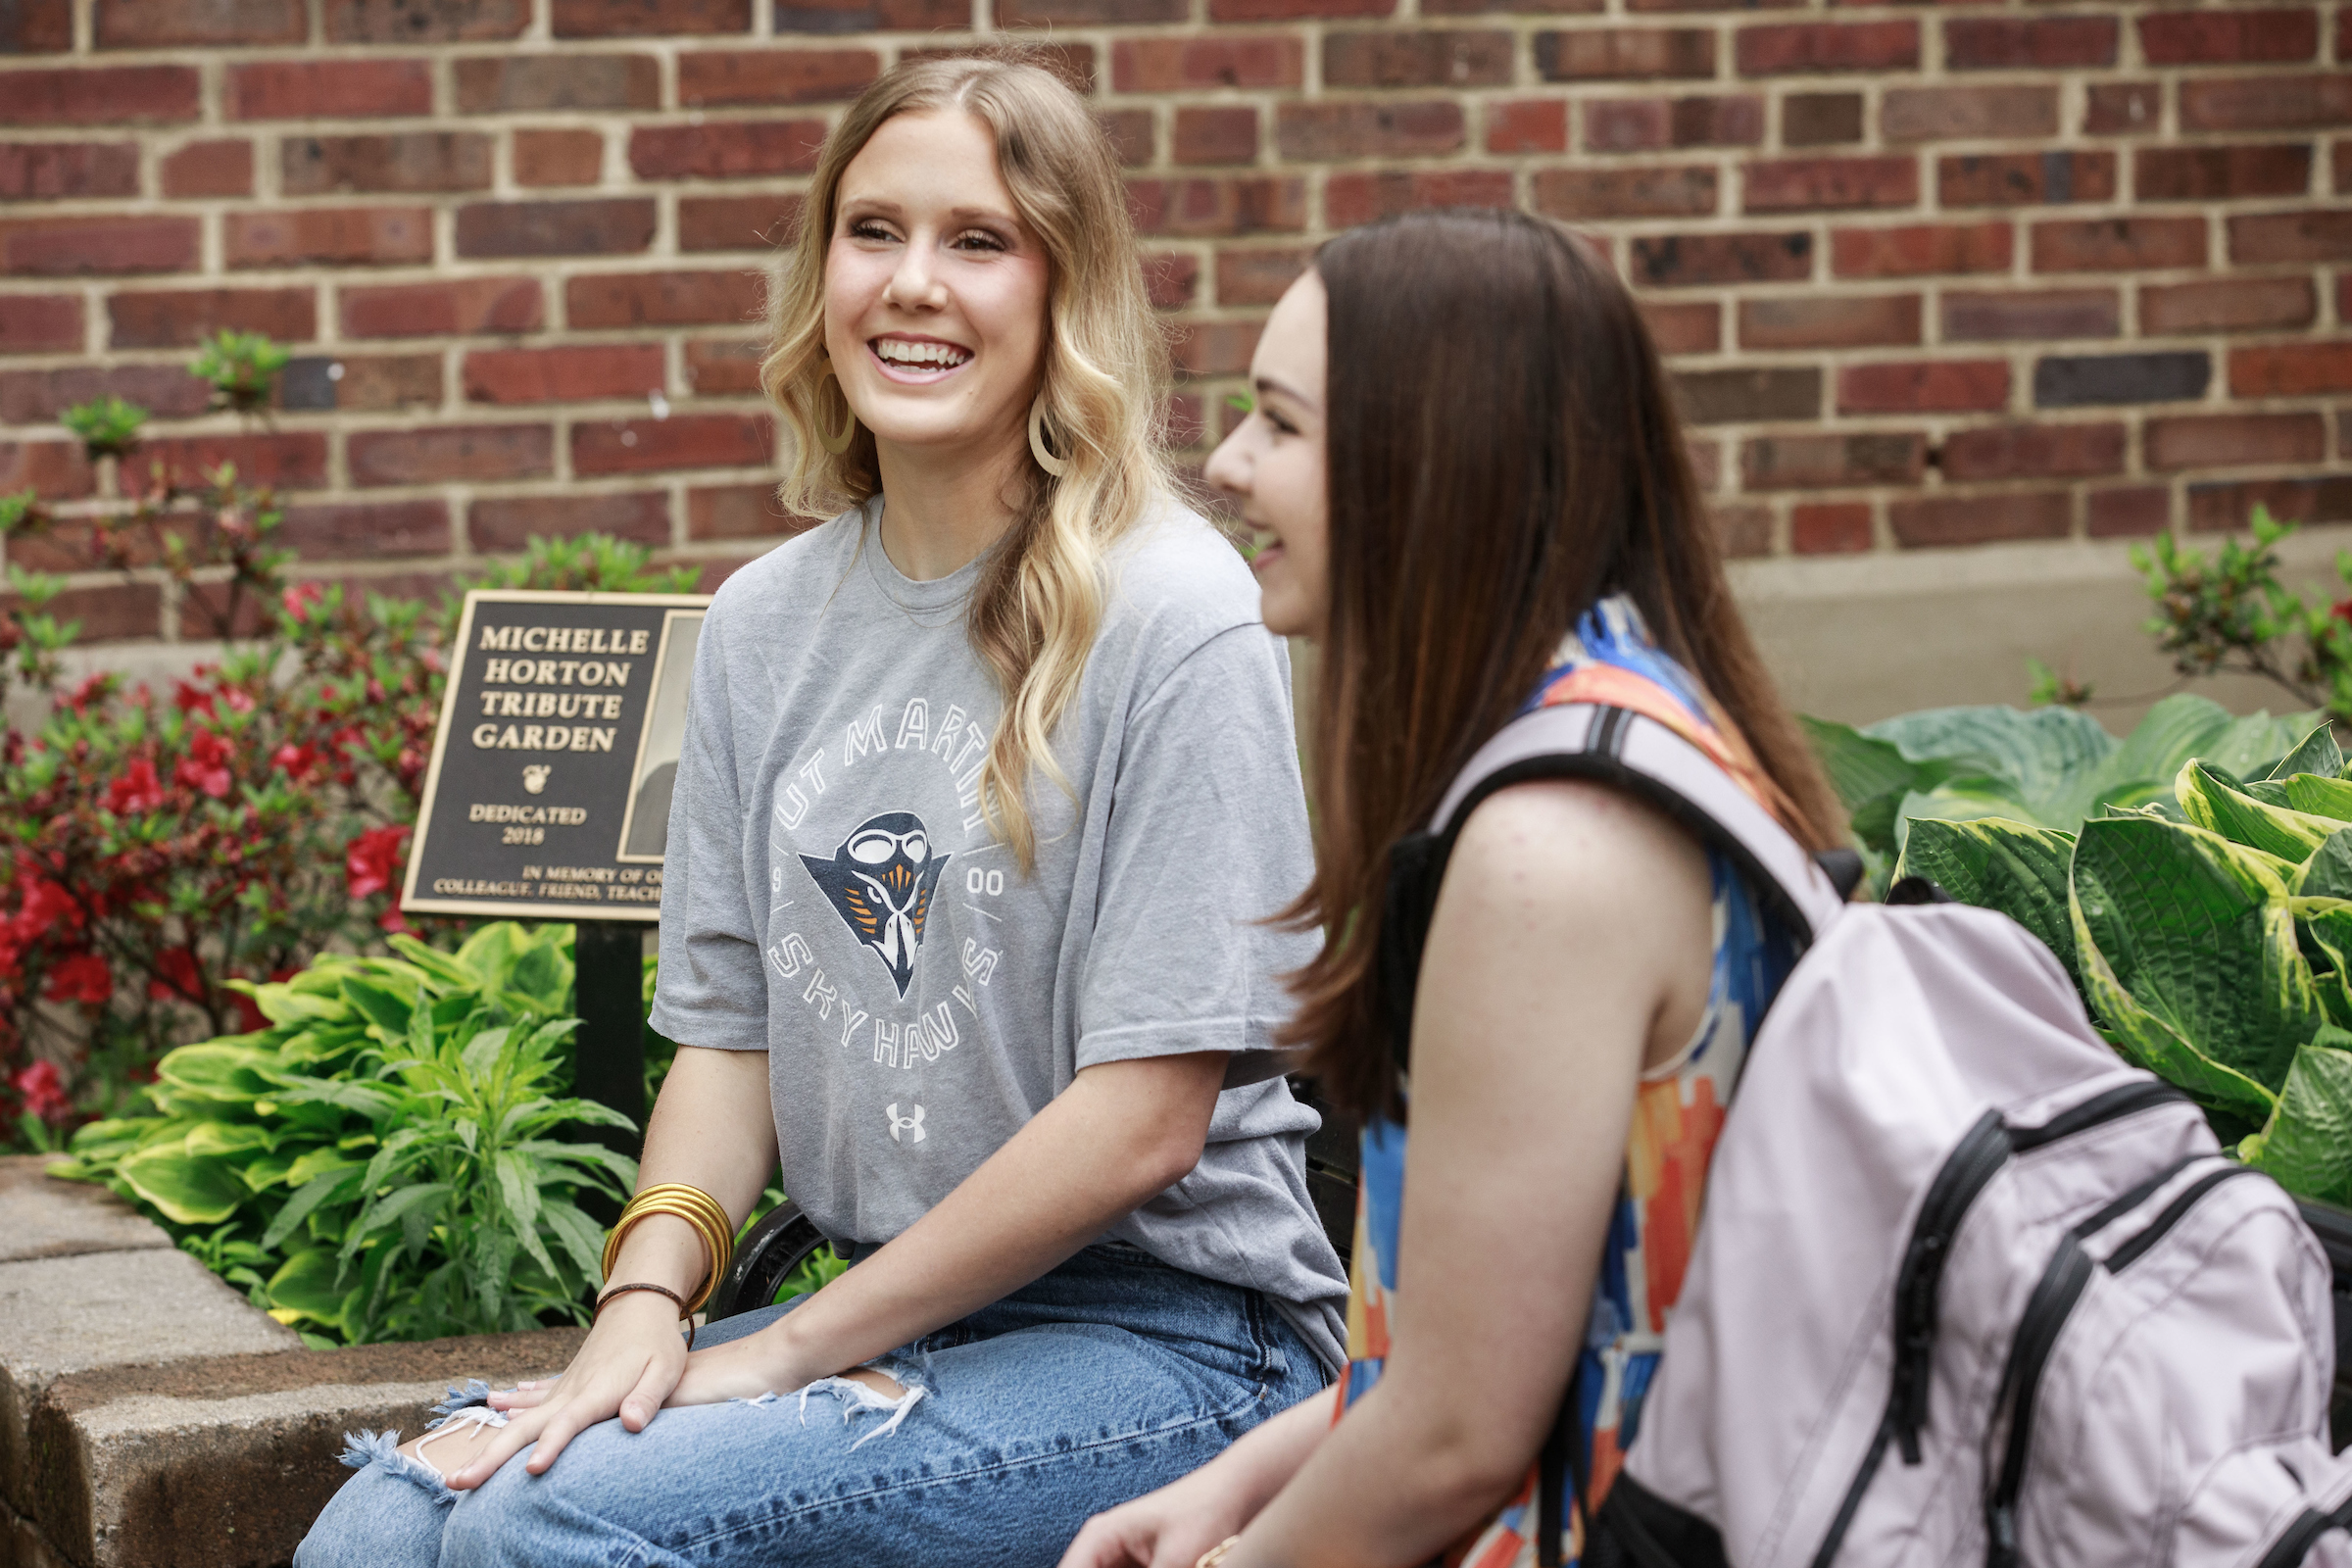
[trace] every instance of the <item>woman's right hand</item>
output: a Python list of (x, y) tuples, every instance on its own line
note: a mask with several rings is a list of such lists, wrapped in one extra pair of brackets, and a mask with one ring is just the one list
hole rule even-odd
[(1192, 1568), (1203, 1554), (1243, 1529), (1249, 1520), (1248, 1500), (1255, 1491), (1244, 1477), (1213, 1462), (1176, 1482), (1090, 1519), (1060, 1560), (1059, 1568)]
[(479, 1487), (522, 1447), (538, 1444), (524, 1467), (533, 1475), (545, 1473), (572, 1438), (588, 1428), (617, 1415), (628, 1432), (640, 1432), (653, 1418), (684, 1374), (687, 1353), (672, 1301), (645, 1291), (615, 1298), (599, 1315), (587, 1339), (560, 1380), (537, 1389), (491, 1396), (491, 1404), (511, 1414), (506, 1426), (486, 1430), (487, 1444), (447, 1477), (448, 1486), (459, 1491)]

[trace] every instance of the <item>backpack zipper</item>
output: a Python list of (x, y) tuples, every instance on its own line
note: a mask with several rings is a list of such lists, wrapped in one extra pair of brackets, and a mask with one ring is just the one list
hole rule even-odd
[(1920, 1433), (1926, 1429), (1941, 1275), (1949, 1249), (1973, 1202), (2014, 1152), (2025, 1152), (2183, 1097), (2165, 1083), (2150, 1080), (2132, 1083), (2101, 1093), (2037, 1126), (2013, 1128), (1990, 1109), (1970, 1128), (1932, 1180), (1906, 1249), (1894, 1289), (1893, 1361), (1887, 1409), (1810, 1568), (1830, 1568), (1889, 1445), (1898, 1443), (1907, 1465), (1921, 1462)]
[[(2155, 1247), (2212, 1189), (2234, 1177), (2253, 1173), (2251, 1166), (2230, 1165), (2199, 1178), (2174, 1199), (2153, 1221), (2111, 1252), (2102, 1265), (2094, 1262), (2080, 1244), (2137, 1203), (2163, 1183), (2160, 1179), (2144, 1182), (2070, 1231), (2061, 1242), (2021, 1317), (1995, 1409), (2006, 1403), (2011, 1412), (1999, 1478), (1986, 1502), (1987, 1568), (2014, 1568), (2018, 1552), (2017, 1506), (2029, 1454), (2039, 1380), (2063, 1328), (2098, 1267), (2118, 1274)], [(2183, 1161), (2159, 1174), (2160, 1178), (2177, 1173)]]
[(2016, 1502), (2030, 1441), (2038, 1380), (2068, 1317), (2090, 1281), (2095, 1265), (2071, 1233), (2061, 1240), (2020, 1319), (1994, 1410), (2006, 1404), (2011, 1411), (2008, 1439), (1998, 1481), (1986, 1503), (1987, 1562), (1990, 1568), (2010, 1568), (2017, 1562)]

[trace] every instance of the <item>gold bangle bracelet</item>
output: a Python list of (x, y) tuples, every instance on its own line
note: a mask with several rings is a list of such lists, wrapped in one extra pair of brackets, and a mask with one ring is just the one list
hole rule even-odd
[(706, 1192), (686, 1184), (666, 1183), (644, 1189), (629, 1201), (610, 1233), (602, 1261), (602, 1272), (610, 1279), (625, 1237), (638, 1221), (654, 1213), (666, 1214), (687, 1223), (705, 1244), (710, 1269), (686, 1308), (690, 1314), (707, 1300), (732, 1262), (732, 1224), (724, 1208)]
[(723, 1207), (706, 1192), (685, 1184), (665, 1183), (650, 1187), (636, 1195), (624, 1208), (608, 1243), (605, 1266), (609, 1274), (625, 1230), (648, 1213), (666, 1213), (688, 1222), (706, 1242), (712, 1280), (723, 1274), (731, 1259), (733, 1226)]
[(703, 1241), (708, 1256), (708, 1269), (688, 1307), (696, 1310), (708, 1298), (731, 1262), (731, 1249), (726, 1231), (700, 1205), (683, 1202), (662, 1196), (632, 1203), (615, 1226), (609, 1243), (605, 1270), (608, 1278), (612, 1276), (621, 1244), (629, 1230), (646, 1217), (663, 1213), (687, 1223)]
[(1194, 1568), (1218, 1568), (1225, 1557), (1241, 1539), (1238, 1535), (1227, 1538), (1201, 1555)]

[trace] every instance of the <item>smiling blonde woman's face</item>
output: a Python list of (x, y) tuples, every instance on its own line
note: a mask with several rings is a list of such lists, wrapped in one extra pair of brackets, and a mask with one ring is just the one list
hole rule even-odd
[(1206, 480), (1229, 497), (1261, 544), (1250, 564), (1261, 587), (1261, 618), (1269, 630), (1284, 636), (1319, 637), (1329, 612), (1328, 486), (1325, 431), (1328, 298), (1320, 276), (1310, 270), (1290, 287), (1269, 317), (1251, 361), (1252, 410), (1216, 450), (1205, 468)]
[(1022, 221), (997, 164), (994, 133), (982, 120), (960, 112), (904, 114), (883, 122), (844, 171), (825, 261), (825, 329), (828, 354), (851, 407), (882, 445), (991, 452), (1026, 439), (1026, 422), (1044, 359), (1050, 270), (1044, 246)]

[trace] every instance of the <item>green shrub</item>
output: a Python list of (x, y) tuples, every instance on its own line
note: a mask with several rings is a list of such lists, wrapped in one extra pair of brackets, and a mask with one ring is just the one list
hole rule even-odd
[(1988, 813), (1968, 821), (1917, 815), (1909, 823), (1897, 874), (1925, 876), (1961, 901), (2006, 911), (2048, 944), (2075, 979), (2096, 1025), (2122, 1055), (2189, 1093), (2242, 1158), (2265, 1168), (2297, 1197), (2352, 1206), (2352, 782), (2330, 730), (2323, 725), (2281, 761), (2243, 781), (2208, 758), (2185, 760), (2173, 782), (2173, 805), (2106, 803), (2074, 830)]
[(568, 1071), (572, 971), (569, 926), (485, 925), (453, 955), (396, 935), (397, 958), (326, 955), (285, 984), (234, 983), (251, 995), (270, 1027), (175, 1050), (160, 1061), (150, 1113), (90, 1124), (75, 1136), (67, 1175), (105, 1182), (158, 1218), (185, 1249), (318, 1343), (359, 1343), (514, 1330), (584, 1318), (583, 1297), (598, 1283), (602, 1231), (576, 1204), (585, 1192), (627, 1193), (635, 1162), (593, 1144), (563, 1141), (567, 1126), (626, 1124), (608, 1109), (561, 1096)]
[(1852, 818), (1852, 828), (1881, 891), (1915, 818), (1998, 818), (2071, 832), (2082, 821), (2113, 808), (2173, 808), (2172, 781), (2190, 757), (2202, 757), (2234, 775), (2263, 774), (2320, 718), (2314, 713), (2281, 720), (2263, 713), (2240, 718), (2206, 698), (2182, 693), (2159, 702), (2131, 736), (2120, 741), (2085, 713), (2057, 706), (2026, 711), (1999, 705), (1921, 710), (1861, 728), (1808, 717), (1801, 721)]

